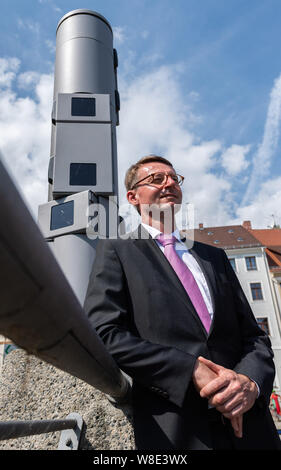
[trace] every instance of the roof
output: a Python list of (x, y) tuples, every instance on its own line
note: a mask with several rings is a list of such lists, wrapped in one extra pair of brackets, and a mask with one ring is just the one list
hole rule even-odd
[(268, 262), (269, 267), (271, 271), (276, 271), (281, 272), (281, 247), (279, 246), (274, 246), (272, 247), (267, 247), (265, 251), (266, 251)]
[(279, 255), (281, 255), (281, 246), (268, 246), (267, 248), (273, 252)]
[(266, 247), (266, 251), (269, 268), (271, 272), (281, 272), (281, 228), (259, 229), (251, 229), (251, 221), (246, 221), (242, 223), (246, 229)]
[(273, 228), (269, 229), (250, 229), (249, 232), (254, 236), (265, 246), (281, 246), (281, 229), (279, 228)]
[(203, 223), (199, 225), (200, 228), (194, 230), (194, 239), (197, 241), (226, 249), (257, 247), (263, 246), (261, 242), (255, 238), (255, 237), (251, 232), (247, 230), (241, 225), (235, 225), (216, 227), (203, 227)]

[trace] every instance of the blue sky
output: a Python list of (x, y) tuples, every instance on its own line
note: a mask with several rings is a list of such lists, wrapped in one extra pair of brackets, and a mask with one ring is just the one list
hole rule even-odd
[(271, 226), (274, 221), (281, 224), (281, 175), (280, 152), (281, 70), (280, 52), (281, 36), (281, 4), (280, 0), (131, 0), (76, 1), (56, 0), (11, 0), (1, 4), (0, 31), (0, 148), (5, 163), (17, 182), (32, 212), (36, 216), (38, 204), (47, 201), (47, 169), (49, 160), (53, 74), (55, 55), (55, 33), (58, 22), (64, 14), (74, 9), (83, 8), (94, 10), (106, 17), (113, 27), (114, 43), (119, 55), (118, 81), (121, 100), (120, 125), (117, 131), (120, 201), (124, 201), (123, 179), (126, 168), (145, 153), (159, 153), (172, 160), (178, 172), (186, 176), (184, 198), (195, 205), (195, 224), (202, 223), (206, 226), (240, 223), (244, 220), (251, 220), (255, 228)]

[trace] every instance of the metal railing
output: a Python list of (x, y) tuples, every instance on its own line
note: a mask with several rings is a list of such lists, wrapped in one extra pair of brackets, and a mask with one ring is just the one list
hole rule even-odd
[[(0, 159), (0, 299), (0, 334), (11, 340), (18, 346), (33, 355), (78, 378), (106, 394), (110, 401), (120, 404), (127, 403), (130, 398), (131, 388), (130, 379), (122, 372), (105, 347), (86, 315), (82, 307), (28, 210)], [(69, 449), (77, 448), (77, 418), (69, 417), (64, 420), (55, 421), (13, 422), (0, 423), (0, 433), (7, 439), (15, 438), (20, 433), (42, 433), (57, 429), (63, 429), (60, 448)], [(70, 430), (65, 430), (65, 425), (70, 426)]]
[(0, 423), (0, 440), (12, 439), (29, 436), (59, 431), (63, 431), (61, 434), (58, 446), (58, 450), (78, 450), (82, 431), (83, 429), (83, 418), (77, 413), (72, 413), (64, 419), (44, 420), (11, 421), (3, 422)]
[(101, 391), (113, 397), (117, 401), (125, 401), (130, 388), (129, 382), (105, 347), (85, 313), (38, 227), (24, 203), (11, 179), (0, 160), (0, 299), (0, 334), (11, 340), (18, 346), (33, 355), (78, 378)]

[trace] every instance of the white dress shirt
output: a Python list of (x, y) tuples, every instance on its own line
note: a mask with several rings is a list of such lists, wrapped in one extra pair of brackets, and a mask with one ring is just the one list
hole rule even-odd
[[(178, 228), (170, 235), (176, 237), (175, 249), (178, 255), (190, 270), (192, 273), (196, 281), (204, 300), (212, 321), (213, 313), (213, 307), (210, 292), (204, 275), (198, 263), (194, 257), (190, 252), (185, 244), (181, 241), (181, 237)], [(144, 227), (154, 239), (161, 233), (159, 230), (146, 224), (142, 223)], [(156, 239), (157, 244), (164, 254), (164, 246)]]

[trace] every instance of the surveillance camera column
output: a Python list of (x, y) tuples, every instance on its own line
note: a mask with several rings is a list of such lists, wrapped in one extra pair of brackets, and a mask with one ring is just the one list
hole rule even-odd
[[(91, 207), (101, 204), (107, 212), (112, 200), (117, 207), (118, 186), (117, 181), (117, 160), (116, 127), (118, 123), (119, 99), (117, 88), (117, 54), (113, 47), (112, 27), (100, 14), (87, 10), (75, 10), (64, 16), (58, 24), (52, 122), (51, 152), (48, 175), (49, 187), (48, 202), (39, 206), (38, 227), (21, 198), (17, 189), (2, 163), (0, 161), (0, 220), (0, 263), (3, 268), (1, 277), (0, 333), (28, 352), (83, 380), (112, 397), (118, 402), (126, 401), (130, 386), (125, 375), (121, 372), (91, 325), (82, 308), (97, 241), (95, 237), (88, 237), (87, 233), (93, 214)], [(105, 235), (117, 227), (117, 209), (109, 218)]]

